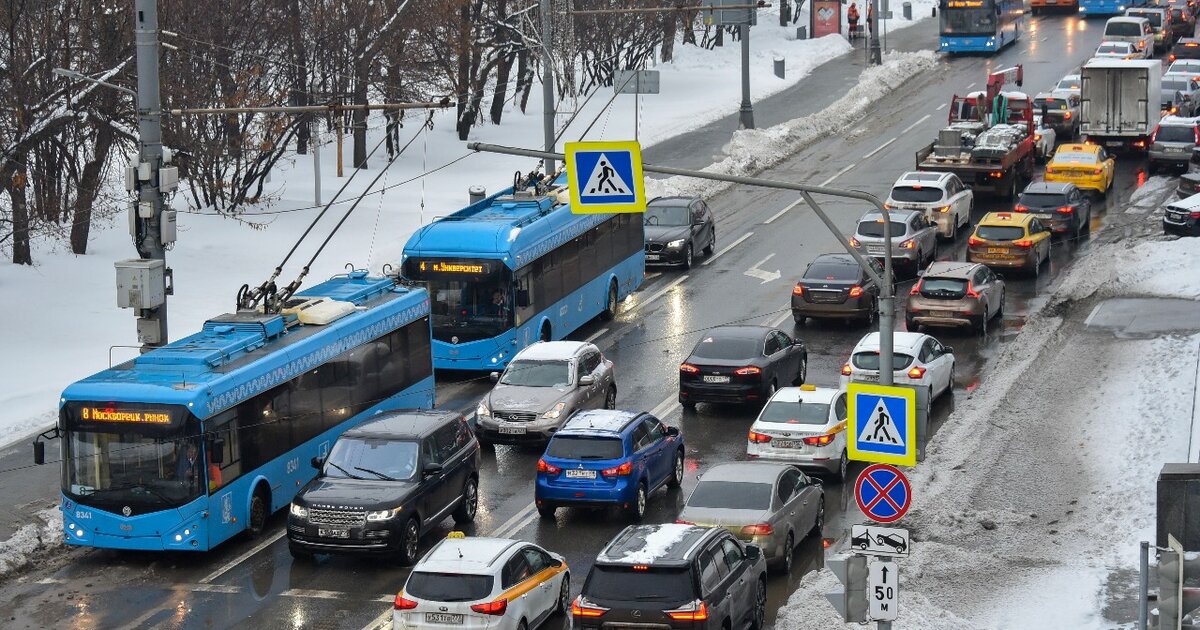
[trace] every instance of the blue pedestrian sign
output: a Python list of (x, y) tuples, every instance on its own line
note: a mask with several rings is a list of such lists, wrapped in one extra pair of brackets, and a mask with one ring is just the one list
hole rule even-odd
[(910, 388), (857, 383), (848, 384), (848, 457), (852, 460), (908, 466), (915, 466), (917, 453), (916, 424), (916, 391)]
[(581, 214), (608, 213), (640, 213), (645, 211), (646, 203), (640, 148), (639, 142), (634, 141), (613, 142), (576, 142), (564, 144), (572, 213)]

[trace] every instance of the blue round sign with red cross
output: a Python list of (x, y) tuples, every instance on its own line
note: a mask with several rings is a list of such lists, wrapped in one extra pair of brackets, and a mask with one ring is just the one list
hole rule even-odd
[(873, 464), (865, 469), (858, 477), (855, 486), (855, 497), (861, 511), (870, 519), (882, 523), (891, 523), (903, 517), (910, 507), (912, 495), (910, 483), (899, 469), (887, 464)]

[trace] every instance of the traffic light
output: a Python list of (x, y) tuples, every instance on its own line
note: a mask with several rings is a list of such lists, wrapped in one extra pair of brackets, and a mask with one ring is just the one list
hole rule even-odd
[(1187, 582), (1193, 582), (1200, 578), (1200, 556), (1171, 549), (1160, 551), (1158, 562), (1159, 591), (1158, 600), (1158, 629), (1163, 630), (1177, 630), (1182, 627), (1197, 627), (1192, 625), (1182, 626), (1183, 618), (1200, 608), (1200, 588), (1183, 586)]
[(825, 563), (843, 585), (825, 595), (846, 622), (866, 622), (868, 618), (868, 600), (867, 596), (868, 580), (867, 556), (854, 554), (844, 557), (827, 559)]

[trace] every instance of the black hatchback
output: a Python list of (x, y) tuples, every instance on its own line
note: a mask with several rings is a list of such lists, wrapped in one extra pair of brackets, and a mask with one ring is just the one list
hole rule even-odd
[(1087, 196), (1073, 184), (1056, 182), (1035, 182), (1028, 185), (1021, 194), (1014, 209), (1016, 212), (1033, 214), (1055, 234), (1065, 234), (1075, 237), (1090, 230), (1090, 219), (1091, 203)]
[(314, 458), (311, 464), (319, 470), (317, 477), (300, 490), (290, 506), (287, 528), (290, 553), (296, 558), (311, 558), (314, 553), (393, 555), (408, 566), (418, 561), (419, 538), (451, 515), (459, 525), (473, 521), (477, 510), (480, 451), (478, 443), (461, 413), (443, 411), (407, 410), (384, 413), (351, 429), (338, 438), (326, 459)]
[[(879, 289), (878, 285), (849, 254), (830, 253), (821, 255), (808, 265), (804, 274), (792, 288), (791, 309), (795, 323), (802, 326), (809, 317), (816, 318), (857, 319), (869, 325), (877, 312)], [(882, 266), (874, 258), (867, 258), (869, 262), (881, 277), (883, 273)]]
[(711, 256), (716, 243), (715, 220), (707, 204), (701, 198), (675, 197), (660, 197), (650, 201), (643, 216), (645, 240), (645, 253), (646, 265), (677, 265), (685, 269), (691, 268), (695, 255)]
[(807, 352), (804, 342), (777, 329), (760, 326), (722, 326), (706, 331), (685, 361), (680, 365), (679, 380), (679, 402), (690, 409), (700, 402), (721, 403), (741, 403), (764, 402), (781, 386), (797, 385), (804, 382), (806, 376)]

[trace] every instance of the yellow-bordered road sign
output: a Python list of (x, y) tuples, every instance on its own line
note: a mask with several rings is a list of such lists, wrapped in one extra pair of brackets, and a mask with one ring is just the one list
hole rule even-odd
[(853, 460), (915, 467), (917, 451), (916, 418), (916, 391), (910, 388), (859, 383), (848, 384), (848, 458)]
[(565, 142), (565, 157), (571, 201), (571, 212), (578, 214), (609, 213), (640, 213), (645, 211), (646, 201), (640, 146), (637, 141), (613, 141), (609, 142)]

